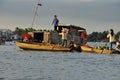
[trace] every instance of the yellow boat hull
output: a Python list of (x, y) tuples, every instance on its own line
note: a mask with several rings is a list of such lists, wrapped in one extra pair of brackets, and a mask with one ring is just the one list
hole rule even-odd
[(31, 43), (27, 43), (15, 41), (15, 45), (22, 49), (27, 50), (34, 50), (47, 51), (71, 51), (71, 49), (67, 47), (62, 47), (64, 46), (50, 44), (38, 43), (33, 43), (33, 42)]
[(92, 53), (105, 54), (111, 54), (113, 52), (111, 50), (103, 49), (95, 49), (91, 47), (89, 47), (81, 46), (82, 53), (83, 52), (88, 52)]

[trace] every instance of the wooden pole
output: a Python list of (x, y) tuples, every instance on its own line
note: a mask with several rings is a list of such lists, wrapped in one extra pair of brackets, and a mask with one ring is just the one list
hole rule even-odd
[(38, 4), (36, 6), (34, 13), (33, 19), (31, 27), (32, 29), (35, 21), (36, 16), (38, 16), (38, 12), (37, 14), (38, 8), (38, 7), (43, 5), (40, 4), (40, 0), (38, 0)]

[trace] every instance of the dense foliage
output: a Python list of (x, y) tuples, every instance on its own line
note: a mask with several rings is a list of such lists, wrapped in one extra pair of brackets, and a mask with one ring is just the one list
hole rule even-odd
[(26, 28), (24, 29), (16, 27), (14, 33), (20, 35), (24, 33), (26, 33), (36, 31), (48, 31), (48, 32), (52, 30), (37, 30), (33, 28)]
[[(108, 31), (103, 31), (105, 32), (93, 32), (90, 34), (88, 34), (87, 39), (88, 41), (93, 42), (93, 41), (97, 42), (101, 41), (100, 42), (102, 41), (103, 42), (108, 42), (108, 38), (107, 37)], [(120, 31), (116, 34), (115, 35), (116, 40), (118, 40), (120, 36)]]

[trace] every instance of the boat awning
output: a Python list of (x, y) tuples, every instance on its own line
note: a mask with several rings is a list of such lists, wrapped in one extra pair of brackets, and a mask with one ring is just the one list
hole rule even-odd
[(69, 24), (58, 24), (58, 28), (59, 27), (70, 29), (71, 28), (79, 30), (87, 30), (81, 27)]

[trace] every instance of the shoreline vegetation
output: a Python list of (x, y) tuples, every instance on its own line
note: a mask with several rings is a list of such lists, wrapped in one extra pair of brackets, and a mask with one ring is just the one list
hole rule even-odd
[[(101, 32), (93, 32), (89, 34), (87, 34), (87, 41), (90, 42), (108, 42), (108, 40), (106, 36), (107, 36), (108, 32), (109, 31), (105, 31)], [(37, 30), (33, 28), (27, 28), (23, 29), (23, 28), (16, 27), (14, 31), (13, 32), (14, 34), (21, 35), (21, 34), (35, 31), (43, 31), (50, 32), (54, 30), (41, 30), (43, 29)], [(118, 40), (120, 36), (120, 31), (118, 32), (116, 32), (115, 37), (117, 41), (118, 41)]]

